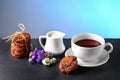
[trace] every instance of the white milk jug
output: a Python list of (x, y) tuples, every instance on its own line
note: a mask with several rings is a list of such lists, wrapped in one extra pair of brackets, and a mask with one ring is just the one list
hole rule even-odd
[[(52, 53), (54, 54), (52, 55), (57, 55), (62, 54), (65, 50), (65, 46), (63, 42), (63, 39), (65, 35), (66, 34), (58, 31), (52, 31), (48, 32), (45, 36), (39, 36), (39, 42), (41, 46), (44, 50), (44, 51), (48, 51)], [(43, 46), (42, 40), (44, 37), (46, 40), (45, 46), (44, 44)]]

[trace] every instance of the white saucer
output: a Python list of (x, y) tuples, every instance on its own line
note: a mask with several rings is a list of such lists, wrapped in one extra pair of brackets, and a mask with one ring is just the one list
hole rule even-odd
[[(103, 54), (95, 60), (93, 61), (84, 61), (79, 58), (77, 58), (78, 62), (78, 65), (85, 67), (94, 67), (102, 65), (106, 63), (109, 59), (109, 54), (107, 54), (107, 52), (104, 48), (103, 53)], [(74, 57), (74, 55), (71, 48), (70, 48), (65, 52), (65, 56), (73, 55)]]

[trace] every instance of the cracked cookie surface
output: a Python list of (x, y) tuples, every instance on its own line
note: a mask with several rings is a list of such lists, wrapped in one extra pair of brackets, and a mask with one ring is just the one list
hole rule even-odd
[(59, 70), (63, 73), (67, 73), (67, 74), (77, 69), (78, 65), (78, 62), (76, 57), (74, 56), (67, 56), (65, 57), (60, 61), (59, 66)]

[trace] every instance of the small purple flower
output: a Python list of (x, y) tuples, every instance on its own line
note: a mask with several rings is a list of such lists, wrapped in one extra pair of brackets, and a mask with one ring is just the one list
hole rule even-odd
[(52, 58), (53, 56), (53, 54), (49, 52), (45, 52), (44, 55), (46, 58)]
[(31, 57), (29, 60), (30, 63), (34, 63), (35, 62)]
[(45, 58), (44, 55), (44, 51), (43, 50), (39, 50), (37, 53), (37, 57), (36, 62), (39, 63)]
[(36, 47), (34, 50), (30, 52), (29, 57), (29, 62), (31, 63), (35, 63), (35, 62), (39, 63), (45, 58), (52, 58), (53, 56), (53, 54), (49, 52), (44, 52), (44, 50), (38, 50)]
[(27, 60), (31, 63), (34, 63), (35, 61), (35, 57), (32, 53), (34, 52), (30, 52), (29, 56), (29, 60)]

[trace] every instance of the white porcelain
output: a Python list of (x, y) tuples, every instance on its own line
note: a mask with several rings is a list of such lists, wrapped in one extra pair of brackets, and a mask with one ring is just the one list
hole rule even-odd
[[(111, 43), (107, 42), (106, 44), (104, 38), (96, 34), (88, 33), (84, 33), (82, 34), (78, 34), (72, 37), (71, 42), (71, 47), (74, 54), (76, 56), (85, 61), (90, 61), (95, 59), (99, 57), (102, 53), (105, 47), (108, 46), (110, 47), (109, 51), (108, 49), (106, 53), (108, 54), (112, 52), (113, 50), (113, 46)], [(83, 40), (84, 39), (90, 39), (95, 40), (101, 43), (101, 45), (96, 47), (89, 47), (91, 48), (86, 47), (82, 47), (75, 44), (75, 42), (79, 40)]]
[[(81, 60), (78, 56), (77, 58), (78, 62), (78, 65), (85, 67), (95, 67), (105, 64), (109, 59), (109, 55), (105, 49), (104, 49), (102, 53), (99, 57), (94, 60), (90, 61), (85, 61)], [(73, 52), (71, 48), (70, 47), (67, 51), (66, 49), (65, 56), (70, 56), (70, 55), (74, 56)]]
[[(63, 42), (63, 39), (65, 35), (66, 34), (58, 31), (51, 31), (47, 33), (45, 33), (47, 34), (43, 36), (39, 36), (39, 42), (41, 46), (45, 51), (49, 51), (50, 52), (54, 54), (52, 55), (57, 55), (62, 54), (65, 50), (65, 46)], [(45, 46), (44, 44), (43, 46), (42, 40), (44, 37), (46, 40)]]

